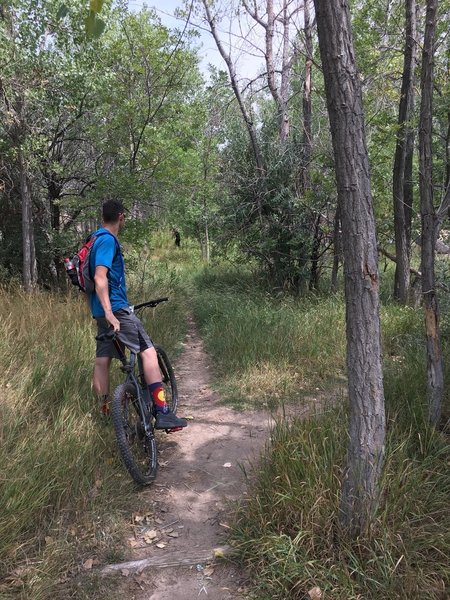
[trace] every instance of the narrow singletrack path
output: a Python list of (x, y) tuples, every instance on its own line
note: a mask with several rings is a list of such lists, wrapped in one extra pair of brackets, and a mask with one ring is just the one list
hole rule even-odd
[(191, 417), (188, 427), (181, 433), (159, 435), (160, 467), (156, 483), (142, 493), (149, 508), (147, 514), (135, 515), (134, 531), (127, 541), (126, 562), (106, 567), (103, 572), (116, 571), (122, 574), (121, 584), (128, 600), (192, 600), (199, 598), (226, 600), (245, 598), (245, 573), (233, 561), (213, 560), (214, 551), (224, 547), (230, 514), (229, 501), (246, 496), (245, 472), (251, 471), (252, 463), (257, 461), (268, 435), (270, 416), (266, 412), (237, 411), (222, 405), (219, 396), (210, 388), (209, 361), (191, 318), (184, 352), (175, 364), (180, 400), (178, 412), (180, 416)]

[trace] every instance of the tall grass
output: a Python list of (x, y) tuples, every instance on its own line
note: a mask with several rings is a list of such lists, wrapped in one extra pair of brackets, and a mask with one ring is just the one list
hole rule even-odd
[(208, 349), (215, 358), (214, 367), (222, 393), (232, 404), (275, 404), (288, 398), (293, 399), (337, 385), (341, 385), (345, 377), (345, 332), (343, 322), (344, 306), (332, 297), (324, 298), (297, 299), (287, 296), (274, 297), (255, 283), (254, 274), (243, 271), (232, 273), (216, 269), (204, 271), (197, 279), (198, 290), (195, 300), (195, 314)]
[(450, 512), (448, 503), (450, 444), (448, 437), (429, 428), (427, 422), (425, 361), (421, 312), (387, 303), (382, 309), (385, 390), (388, 430), (381, 498), (376, 520), (369, 533), (350, 543), (339, 535), (338, 519), (340, 488), (347, 445), (347, 420), (346, 403), (336, 386), (342, 387), (345, 369), (344, 305), (339, 297), (303, 299), (272, 298), (246, 274), (206, 272), (200, 276), (195, 309), (214, 362), (220, 388), (233, 400), (251, 399), (255, 404), (274, 401), (301, 404), (304, 397), (322, 390), (321, 414), (306, 420), (280, 421), (274, 431), (235, 521), (232, 538), (243, 561), (251, 567), (258, 600), (304, 599), (311, 588), (319, 586), (327, 599), (447, 598), (450, 573)]
[[(119, 461), (111, 426), (100, 418), (91, 386), (91, 376), (95, 351), (95, 327), (81, 294), (54, 294), (37, 291), (27, 295), (18, 288), (0, 288), (0, 361), (2, 368), (0, 375), (0, 546), (1, 579), (0, 598), (18, 597), (45, 600), (49, 598), (82, 597), (82, 591), (73, 592), (70, 575), (75, 574), (85, 558), (93, 556), (99, 560), (107, 560), (116, 547), (122, 533), (120, 524), (123, 511), (130, 511), (135, 488)], [(164, 345), (172, 356), (183, 337), (186, 326), (186, 305), (182, 288), (178, 291), (179, 277), (166, 267), (155, 264), (141, 291), (130, 293), (131, 301), (166, 295), (171, 296), (171, 301), (146, 315), (147, 327), (153, 338)], [(113, 385), (123, 376), (118, 369), (113, 369)]]

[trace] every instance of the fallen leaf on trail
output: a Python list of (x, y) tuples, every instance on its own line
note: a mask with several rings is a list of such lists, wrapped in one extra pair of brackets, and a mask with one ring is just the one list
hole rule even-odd
[(53, 538), (50, 536), (46, 536), (45, 539), (45, 541), (47, 545), (52, 543), (53, 542)]
[(225, 468), (229, 468), (233, 465), (229, 462), (226, 463), (222, 466)]
[(213, 552), (213, 556), (216, 558), (224, 558), (225, 556), (224, 550), (221, 548), (215, 548)]
[(145, 542), (148, 544), (150, 544), (154, 542), (156, 540), (157, 536), (157, 531), (153, 530), (146, 532), (143, 537)]
[(184, 418), (188, 420), (192, 420), (195, 418), (191, 415), (186, 416)]
[(213, 572), (214, 574), (214, 569), (211, 565), (207, 565), (203, 572), (205, 576), (212, 576)]
[(122, 569), (121, 572), (122, 576), (127, 577), (129, 576), (130, 572), (130, 571), (126, 569)]
[(129, 541), (128, 539), (128, 544), (131, 548), (135, 548), (139, 546), (140, 546), (140, 542), (138, 540), (134, 539), (130, 539)]
[(160, 542), (156, 544), (156, 548), (157, 547), (161, 549), (166, 547), (168, 545), (163, 542)]
[(138, 513), (136, 514), (134, 514), (133, 517), (134, 522), (139, 523), (143, 522), (145, 518), (145, 516)]
[(311, 600), (321, 600), (322, 596), (322, 592), (320, 588), (319, 587), (315, 587), (310, 590), (309, 589), (308, 595), (310, 596)]
[(158, 524), (162, 524), (163, 522), (164, 521), (158, 518), (155, 518), (155, 522)]
[(91, 559), (87, 559), (83, 564), (83, 568), (86, 570), (91, 570), (94, 562), (92, 558), (89, 558)]
[(173, 532), (173, 528), (171, 527), (168, 528), (164, 530), (167, 534), (168, 534), (172, 532)]

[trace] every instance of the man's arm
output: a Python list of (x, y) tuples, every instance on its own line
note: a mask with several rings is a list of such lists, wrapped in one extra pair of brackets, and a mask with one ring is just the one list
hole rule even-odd
[(107, 279), (108, 268), (104, 266), (97, 266), (95, 270), (94, 283), (95, 281), (95, 291), (105, 313), (105, 317), (108, 323), (113, 327), (114, 331), (120, 331), (120, 323), (117, 318), (113, 314), (109, 294), (108, 277)]

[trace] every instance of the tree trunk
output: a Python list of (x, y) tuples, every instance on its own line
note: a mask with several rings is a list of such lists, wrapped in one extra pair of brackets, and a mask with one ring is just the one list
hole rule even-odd
[(34, 240), (32, 214), (32, 208), (31, 193), (22, 152), (21, 148), (18, 148), (18, 162), (20, 182), (20, 187), (22, 211), (22, 241), (23, 263), (23, 269), (22, 278), (25, 291), (31, 291), (35, 284), (37, 279), (36, 272), (36, 264)]
[(432, 156), (432, 115), (433, 105), (432, 101), (434, 78), (433, 60), (434, 56), (434, 43), (436, 27), (437, 0), (427, 0), (425, 35), (422, 55), (421, 98), (419, 129), (419, 176), (421, 207), (422, 233), (421, 248), (422, 287), (425, 316), (429, 413), (431, 423), (435, 425), (439, 422), (441, 413), (443, 390), (443, 365), (441, 349), (439, 322), (439, 309), (435, 286), (434, 255), (438, 221), (433, 201)]
[(312, 76), (312, 62), (313, 50), (312, 31), (310, 17), (309, 4), (308, 0), (305, 0), (304, 7), (304, 24), (305, 46), (305, 63), (303, 93), (302, 101), (303, 107), (303, 128), (302, 151), (301, 180), (301, 190), (302, 194), (311, 188), (310, 171), (310, 167), (312, 150), (312, 103), (311, 98)]
[(349, 446), (341, 499), (341, 525), (354, 537), (367, 529), (376, 510), (379, 493), (379, 482), (384, 456), (385, 421), (380, 332), (378, 259), (364, 122), (360, 81), (355, 62), (348, 1), (315, 0), (320, 52), (322, 61), (335, 162), (335, 167), (342, 226), (346, 305), (347, 358), (349, 397)]
[[(205, 263), (209, 264), (210, 260), (210, 249), (209, 232), (208, 211), (208, 207), (206, 198), (205, 196), (203, 204), (203, 211), (204, 233), (204, 240), (202, 246), (202, 257)], [(206, 170), (205, 172), (205, 180), (206, 178)]]
[(340, 223), (340, 218), (339, 203), (336, 208), (334, 221), (333, 242), (333, 263), (331, 279), (331, 290), (334, 294), (337, 290), (337, 280), (339, 268), (339, 264), (341, 259), (341, 250), (342, 242), (341, 244)]
[(245, 105), (244, 99), (239, 89), (236, 71), (230, 56), (225, 50), (220, 40), (215, 24), (215, 20), (211, 13), (210, 6), (207, 0), (202, 0), (205, 11), (206, 18), (218, 49), (228, 68), (231, 84), (247, 129), (252, 149), (257, 171), (260, 178), (264, 178), (265, 174), (265, 170), (263, 160), (257, 140), (257, 136), (255, 127)]
[(310, 279), (309, 284), (309, 291), (318, 290), (319, 284), (319, 254), (322, 235), (321, 226), (321, 215), (320, 213), (316, 215), (314, 226), (314, 233), (312, 246), (311, 259)]
[[(411, 156), (411, 141), (413, 145), (413, 137), (411, 140), (411, 129), (408, 123), (411, 118), (414, 107), (414, 87), (415, 79), (414, 75), (416, 51), (416, 13), (415, 0), (406, 0), (405, 7), (405, 25), (406, 35), (403, 74), (399, 109), (398, 130), (393, 172), (393, 188), (394, 222), (396, 253), (396, 264), (394, 288), (394, 296), (401, 304), (407, 304), (409, 300), (410, 280), (410, 235), (408, 235), (408, 224), (407, 220), (410, 216), (410, 209), (407, 217), (407, 201), (411, 202), (409, 195), (410, 188), (405, 187), (406, 182), (407, 162)], [(405, 191), (408, 195), (408, 201), (405, 196)]]

